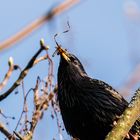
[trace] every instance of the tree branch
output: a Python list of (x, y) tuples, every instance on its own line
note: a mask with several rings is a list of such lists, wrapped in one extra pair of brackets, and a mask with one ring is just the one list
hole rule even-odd
[(133, 125), (140, 115), (140, 89), (138, 89), (132, 99), (128, 107), (124, 112), (121, 117), (117, 122), (117, 123), (112, 130), (107, 136), (105, 140), (123, 140), (126, 136)]
[(26, 27), (24, 28), (20, 31), (11, 37), (4, 41), (0, 43), (0, 51), (4, 49), (8, 48), (14, 45), (18, 42), (25, 38), (26, 37), (30, 34), (35, 30), (37, 29), (45, 23), (50, 20), (55, 16), (65, 11), (66, 10), (67, 10), (80, 1), (81, 0), (67, 0), (65, 1), (59, 5), (57, 6), (53, 9), (46, 15), (45, 15), (34, 21)]
[(2, 90), (6, 85), (14, 69), (14, 65), (12, 57), (10, 57), (8, 62), (9, 66), (8, 72), (6, 74), (3, 80), (0, 84), (0, 90)]
[[(35, 61), (39, 54), (44, 50), (48, 50), (48, 47), (45, 46), (43, 41), (40, 41), (40, 48), (36, 53), (31, 59), (28, 63), (26, 67), (22, 70), (18, 78), (15, 82), (11, 87), (12, 88), (7, 89), (9, 90), (7, 91), (1, 95), (0, 96), (0, 101), (1, 101), (7, 97), (9, 94), (10, 96), (10, 94), (15, 88), (19, 86), (21, 82), (25, 77), (28, 73), (30, 69), (35, 65), (33, 64), (37, 64), (36, 61)], [(39, 60), (38, 62), (40, 62)]]
[(2, 123), (0, 123), (0, 132), (4, 134), (9, 140), (18, 140), (12, 135), (14, 134), (12, 134), (6, 129)]

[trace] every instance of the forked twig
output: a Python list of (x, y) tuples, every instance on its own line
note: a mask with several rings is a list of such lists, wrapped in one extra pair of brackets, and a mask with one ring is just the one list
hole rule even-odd
[(1, 101), (7, 97), (7, 96), (11, 94), (14, 89), (19, 86), (21, 82), (28, 73), (30, 69), (34, 66), (34, 62), (36, 65), (35, 61), (39, 54), (44, 50), (48, 50), (49, 48), (44, 45), (42, 41), (40, 43), (40, 48), (36, 53), (31, 59), (28, 63), (26, 67), (22, 70), (18, 78), (15, 82), (11, 87), (12, 88), (9, 88), (6, 92), (1, 95), (0, 96), (0, 101)]
[(10, 57), (8, 62), (9, 66), (8, 72), (6, 74), (3, 80), (0, 84), (0, 90), (2, 90), (6, 85), (8, 81), (11, 76), (14, 69), (14, 64), (13, 59), (14, 58)]

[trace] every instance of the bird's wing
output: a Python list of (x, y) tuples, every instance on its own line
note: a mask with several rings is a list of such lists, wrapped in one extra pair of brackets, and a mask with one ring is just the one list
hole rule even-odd
[(120, 95), (113, 87), (106, 83), (100, 80), (89, 78), (91, 77), (86, 77), (84, 83), (83, 81), (84, 85), (84, 88), (81, 88), (86, 90), (84, 92), (88, 93), (94, 97), (98, 98), (96, 99), (100, 101), (101, 99), (103, 102), (107, 102), (111, 101), (109, 102), (114, 101), (111, 103), (115, 102), (113, 103), (117, 103), (117, 106), (121, 106), (120, 102), (121, 103), (124, 105), (124, 108), (128, 106), (128, 105), (127, 101), (123, 98), (124, 97)]
[(92, 114), (96, 114), (97, 118), (99, 118), (99, 120), (110, 123), (118, 116), (120, 116), (128, 105), (127, 101), (114, 89), (109, 85), (102, 81), (94, 79), (92, 79), (89, 77), (85, 77), (85, 78), (82, 83), (83, 84), (80, 91), (81, 91), (81, 97), (83, 94), (83, 103), (86, 103), (86, 105), (91, 113)]
[[(107, 93), (109, 94), (117, 99), (123, 103), (126, 108), (128, 105), (127, 101), (119, 94), (116, 90), (106, 83), (102, 81), (94, 79), (95, 80), (91, 79), (95, 82), (93, 83), (96, 83), (98, 87), (104, 89), (104, 90), (109, 92)], [(139, 117), (134, 124), (131, 129), (129, 133), (130, 137), (130, 139), (134, 139), (135, 137), (136, 140), (140, 140), (140, 117)], [(116, 119), (117, 121), (117, 118)]]
[[(96, 83), (96, 85), (100, 88), (105, 91), (109, 94), (111, 94), (112, 97), (113, 95), (113, 97), (118, 99), (118, 100), (122, 101), (122, 98), (124, 100), (123, 98), (113, 87), (106, 83), (100, 80), (94, 79), (91, 80), (95, 83)], [(109, 92), (107, 92), (107, 91), (108, 91)], [(125, 101), (125, 102), (126, 102), (127, 101)]]

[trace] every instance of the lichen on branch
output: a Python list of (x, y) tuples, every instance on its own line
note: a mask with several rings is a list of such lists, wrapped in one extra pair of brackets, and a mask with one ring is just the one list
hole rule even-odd
[[(131, 101), (128, 107), (127, 109), (126, 107), (126, 109), (120, 118), (117, 122), (117, 123), (112, 130), (107, 136), (105, 140), (123, 140), (126, 136), (131, 128), (135, 122), (140, 116), (140, 87), (136, 92), (134, 96), (133, 96)], [(139, 129), (139, 134), (140, 132), (140, 128), (136, 128)], [(138, 137), (137, 135), (136, 137)]]

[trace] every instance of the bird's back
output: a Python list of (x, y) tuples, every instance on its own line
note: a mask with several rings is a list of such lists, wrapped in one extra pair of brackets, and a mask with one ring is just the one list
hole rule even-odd
[(79, 84), (71, 82), (70, 80), (69, 83), (64, 80), (59, 87), (58, 95), (60, 107), (63, 119), (66, 129), (69, 133), (71, 136), (80, 138), (80, 140), (103, 140), (109, 131), (112, 129), (114, 121), (122, 114), (124, 110), (128, 105), (128, 104), (122, 96), (110, 86), (104, 82), (98, 80), (92, 79), (86, 76), (85, 77), (77, 83)]

